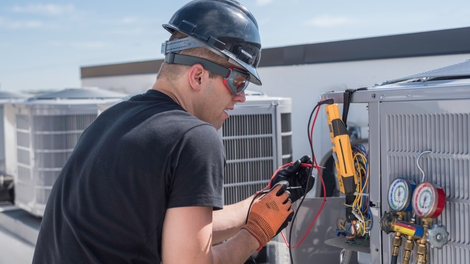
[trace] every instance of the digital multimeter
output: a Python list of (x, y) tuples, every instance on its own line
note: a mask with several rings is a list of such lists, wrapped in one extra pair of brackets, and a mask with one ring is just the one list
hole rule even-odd
[(333, 157), (335, 161), (338, 177), (340, 191), (345, 194), (353, 194), (356, 190), (357, 180), (355, 176), (355, 170), (349, 136), (347, 132), (347, 129), (340, 116), (339, 109), (337, 104), (329, 104), (325, 106), (328, 123), (328, 127), (332, 144)]

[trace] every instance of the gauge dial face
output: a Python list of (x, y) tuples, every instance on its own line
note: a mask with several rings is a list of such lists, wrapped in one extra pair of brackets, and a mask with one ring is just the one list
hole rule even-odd
[(432, 216), (435, 211), (437, 207), (438, 202), (437, 191), (436, 187), (432, 184), (428, 182), (423, 182), (417, 186), (415, 191), (413, 195), (413, 209), (417, 216), (421, 218), (428, 218)]
[(388, 198), (389, 206), (395, 211), (402, 211), (408, 207), (410, 200), (410, 186), (406, 179), (398, 178), (393, 181), (390, 186), (388, 195), (389, 199)]

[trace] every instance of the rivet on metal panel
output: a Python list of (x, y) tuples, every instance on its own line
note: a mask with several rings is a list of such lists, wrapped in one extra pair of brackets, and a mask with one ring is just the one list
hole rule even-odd
[(386, 95), (381, 95), (380, 98), (380, 100), (384, 100), (385, 96)]
[(375, 93), (371, 95), (372, 98), (376, 98), (376, 94)]
[(407, 97), (410, 98), (411, 98), (411, 94), (407, 94)]

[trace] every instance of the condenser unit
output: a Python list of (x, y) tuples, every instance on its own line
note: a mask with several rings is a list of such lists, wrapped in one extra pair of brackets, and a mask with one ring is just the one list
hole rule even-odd
[[(352, 103), (367, 103), (369, 115), (369, 132), (370, 198), (374, 222), (370, 237), (369, 263), (390, 263), (393, 245), (392, 243), (393, 235), (388, 235), (382, 231), (378, 223), (385, 213), (391, 211), (388, 201), (388, 190), (391, 182), (399, 177), (410, 179), (419, 184), (423, 176), (417, 165), (417, 157), (424, 153), (419, 162), (427, 181), (442, 187), (445, 193), (445, 205), (443, 213), (433, 220), (433, 224), (444, 225), (448, 233), (449, 242), (440, 249), (427, 247), (427, 264), (454, 263), (470, 263), (470, 131), (470, 60), (461, 63), (414, 75), (385, 82), (366, 91), (358, 91), (352, 95)], [(343, 102), (343, 93), (328, 93), (323, 95), (323, 99), (332, 98), (337, 102)], [(398, 257), (398, 264), (403, 262), (403, 244)], [(411, 264), (416, 262), (416, 246), (411, 255)], [(405, 216), (406, 221), (410, 220), (412, 212)], [(422, 222), (418, 219), (418, 224)]]
[[(14, 181), (12, 175), (6, 174), (5, 165), (5, 154), (4, 121), (2, 117), (0, 120), (0, 202), (5, 201), (12, 202), (14, 197)], [(3, 116), (4, 112), (4, 104), (7, 103), (17, 102), (27, 99), (28, 95), (9, 92), (4, 91), (0, 91), (0, 116), (4, 117)]]
[(15, 186), (15, 204), (36, 216), (42, 216), (52, 187), (58, 175), (71, 153), (84, 129), (93, 122), (97, 115), (98, 109), (98, 104), (116, 102), (127, 95), (124, 94), (93, 88), (87, 89), (66, 89), (61, 91), (33, 97), (25, 101), (14, 103), (7, 103), (4, 107), (6, 166), (6, 173), (14, 176)]
[(292, 140), (291, 117), (291, 98), (269, 97), (260, 93), (247, 91), (246, 96), (246, 103), (236, 104), (234, 110), (228, 112), (230, 116), (219, 131), (222, 137), (226, 153), (226, 163), (224, 179), (224, 204), (229, 205), (245, 199), (266, 186), (274, 172), (282, 165), (292, 161)]
[[(2, 91), (0, 91), (0, 116), (2, 116), (3, 118), (4, 112), (4, 104), (8, 103), (19, 102), (24, 100), (29, 97), (31, 97), (30, 95), (14, 93), (10, 92)], [(1, 174), (5, 173), (5, 147), (4, 142), (5, 144), (4, 135), (4, 120), (0, 118), (0, 172)]]

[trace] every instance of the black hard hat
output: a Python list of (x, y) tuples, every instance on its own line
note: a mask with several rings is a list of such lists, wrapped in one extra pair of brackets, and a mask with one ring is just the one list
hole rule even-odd
[(185, 5), (181, 8), (173, 15), (168, 24), (163, 24), (163, 27), (171, 33), (175, 31), (181, 32), (198, 41), (205, 47), (228, 59), (229, 62), (240, 66), (251, 74), (250, 81), (257, 85), (261, 85), (261, 81), (256, 70), (261, 56), (261, 44), (258, 25), (254, 17), (247, 8), (234, 0), (194, 0)]

